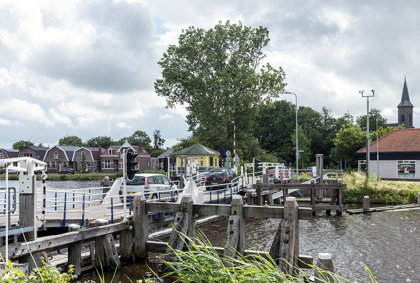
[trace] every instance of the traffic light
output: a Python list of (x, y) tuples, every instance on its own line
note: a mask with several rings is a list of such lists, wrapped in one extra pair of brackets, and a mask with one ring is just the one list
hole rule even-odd
[(226, 158), (226, 150), (227, 150), (225, 146), (222, 146), (220, 150), (221, 157), (222, 159)]
[(135, 173), (139, 172), (137, 171), (139, 170), (135, 168), (138, 163), (139, 162), (134, 159), (136, 158), (138, 154), (134, 153), (133, 149), (128, 149), (126, 153), (126, 161), (127, 179), (130, 180), (130, 181), (134, 179)]
[(255, 172), (259, 171), (260, 167), (259, 169), (260, 164), (260, 160), (258, 158), (254, 158), (254, 172)]
[(169, 158), (164, 158), (164, 163), (163, 167), (165, 172), (168, 172), (169, 168)]

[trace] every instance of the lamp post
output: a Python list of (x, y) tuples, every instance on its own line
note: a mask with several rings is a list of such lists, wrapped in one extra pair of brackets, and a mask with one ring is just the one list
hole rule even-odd
[(298, 162), (299, 158), (298, 145), (298, 115), (297, 117), (298, 111), (297, 97), (296, 93), (287, 91), (282, 92), (285, 94), (293, 94), (295, 96), (296, 114), (296, 120), (295, 118), (296, 126), (296, 178), (298, 178)]
[(360, 93), (362, 97), (366, 97), (367, 99), (367, 124), (366, 128), (367, 132), (366, 137), (366, 168), (367, 178), (369, 178), (370, 174), (369, 172), (370, 168), (370, 149), (369, 130), (369, 97), (374, 97), (375, 91), (373, 90), (371, 90), (371, 94), (364, 94), (364, 90), (362, 90), (358, 92)]

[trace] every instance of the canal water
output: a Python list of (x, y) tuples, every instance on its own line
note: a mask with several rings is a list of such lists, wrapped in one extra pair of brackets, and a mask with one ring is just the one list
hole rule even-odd
[[(321, 215), (309, 220), (300, 220), (299, 225), (300, 254), (312, 255), (316, 260), (316, 255), (321, 252), (327, 252), (333, 254), (333, 261), (336, 273), (350, 280), (360, 282), (369, 282), (369, 276), (366, 270), (365, 265), (369, 268), (378, 282), (420, 282), (420, 210), (407, 210), (403, 211), (382, 212), (359, 215), (348, 215), (344, 213), (343, 217)], [(269, 250), (269, 249), (280, 220), (269, 219), (265, 220), (255, 220), (247, 219), (245, 224), (246, 238), (245, 243), (247, 249), (262, 250)], [(158, 272), (162, 267), (160, 257), (155, 255), (150, 257), (146, 263), (133, 264), (122, 267), (117, 275), (116, 282), (130, 282), (147, 277), (152, 277), (152, 273), (148, 271), (148, 265)], [(200, 228), (214, 245), (223, 247), (227, 223), (226, 219), (222, 219)], [(99, 186), (99, 182), (72, 181), (58, 182), (50, 181), (47, 185), (54, 188), (85, 188)], [(81, 276), (81, 280), (93, 279), (99, 282), (95, 271)], [(112, 273), (105, 273), (108, 283), (114, 274)], [(4, 181), (0, 181), (0, 187), (4, 186)]]

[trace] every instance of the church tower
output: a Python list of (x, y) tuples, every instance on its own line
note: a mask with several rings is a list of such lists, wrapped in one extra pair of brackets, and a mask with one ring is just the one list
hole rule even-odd
[(410, 101), (409, 96), (406, 80), (406, 78), (404, 78), (404, 82), (401, 101), (397, 107), (398, 107), (398, 125), (400, 125), (404, 124), (405, 128), (414, 128), (413, 123), (413, 106)]

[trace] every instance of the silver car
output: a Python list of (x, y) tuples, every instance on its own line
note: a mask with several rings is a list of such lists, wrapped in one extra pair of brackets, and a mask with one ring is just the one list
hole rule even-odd
[(148, 198), (159, 200), (163, 200), (176, 201), (178, 194), (178, 187), (166, 176), (162, 174), (151, 174), (146, 173), (142, 174), (136, 174), (132, 181), (127, 180), (127, 193), (132, 194), (141, 192)]

